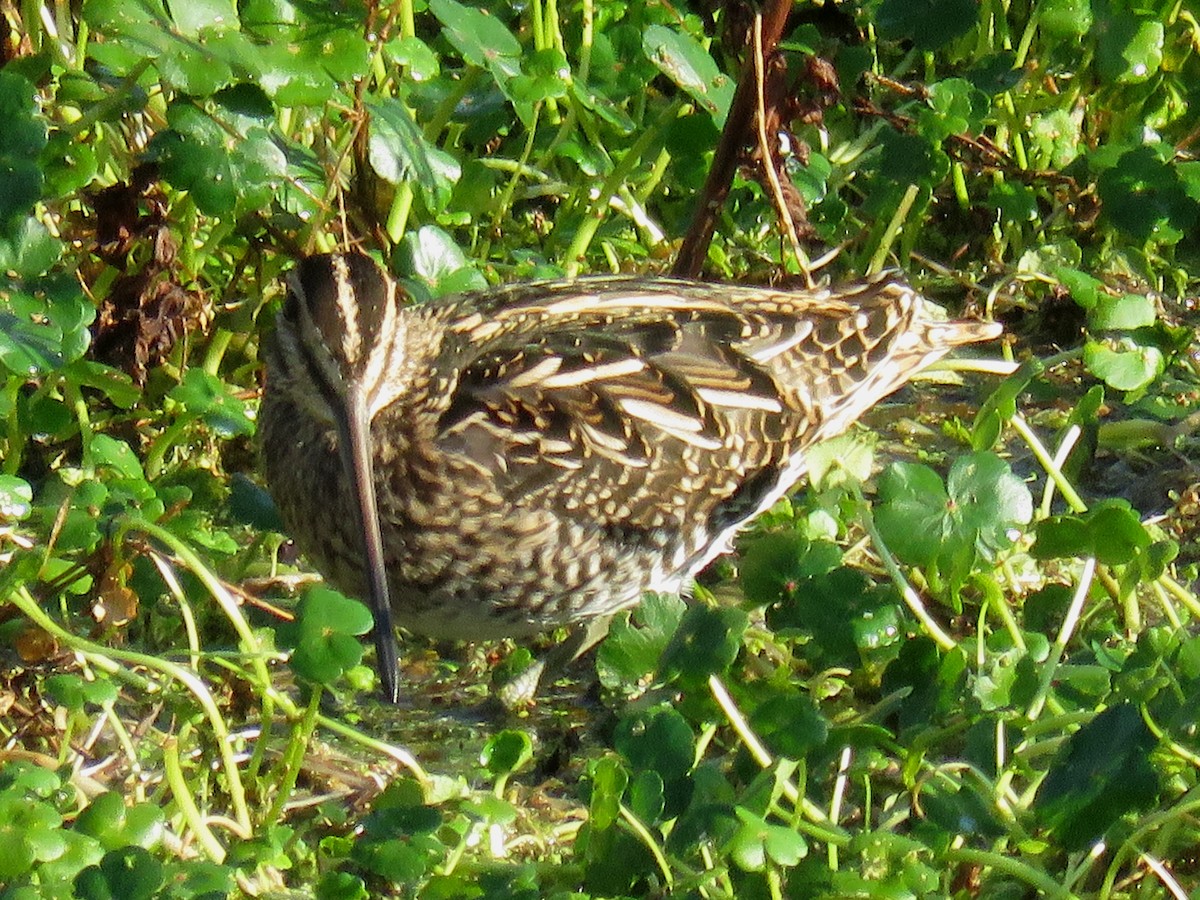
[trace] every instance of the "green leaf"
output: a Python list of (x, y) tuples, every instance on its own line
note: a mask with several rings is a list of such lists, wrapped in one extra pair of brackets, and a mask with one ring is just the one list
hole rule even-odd
[(43, 223), (31, 215), (12, 223), (6, 229), (0, 229), (0, 270), (9, 271), (22, 278), (33, 278), (45, 274), (58, 262), (63, 250), (63, 242), (51, 234)]
[(949, 159), (939, 146), (922, 134), (905, 134), (886, 127), (880, 134), (882, 149), (880, 160), (880, 174), (891, 190), (901, 190), (908, 185), (929, 186), (940, 182), (949, 172)]
[(883, 694), (888, 695), (899, 692), (904, 699), (899, 709), (899, 720), (902, 728), (924, 729), (935, 723), (959, 702), (965, 679), (966, 660), (962, 650), (957, 648), (943, 654), (931, 639), (919, 636), (904, 642), (897, 657), (885, 670), (881, 683)]
[(618, 821), (620, 813), (620, 803), (629, 779), (628, 773), (620, 761), (610, 756), (596, 761), (591, 770), (591, 792), (589, 806), (589, 822), (593, 828), (604, 830), (610, 828)]
[(512, 80), (521, 74), (521, 46), (510, 30), (494, 16), (481, 9), (466, 6), (453, 0), (430, 0), (429, 9), (442, 24), (444, 36), (468, 64), (487, 69), (504, 95), (510, 99), (522, 121), (528, 125), (532, 122), (532, 104), (519, 99), (513, 92)]
[(46, 375), (81, 357), (88, 347), (90, 335), (87, 329), (95, 316), (95, 308), (78, 295), (48, 298), (38, 298), (15, 292), (6, 296), (0, 295), (0, 363), (12, 373), (24, 377), (33, 377)]
[(991, 798), (980, 794), (974, 787), (974, 782), (966, 782), (961, 786), (952, 787), (942, 782), (931, 782), (922, 789), (922, 806), (927, 817), (943, 829), (945, 834), (981, 835), (994, 838), (1005, 834), (1005, 824), (996, 812)]
[(1101, 838), (1122, 816), (1153, 804), (1158, 792), (1158, 779), (1148, 757), (1157, 743), (1135, 706), (1124, 702), (1105, 710), (1069, 738), (1056, 757), (1037, 793), (1034, 809), (1050, 833), (1069, 851), (1082, 850)]
[(1170, 160), (1168, 149), (1160, 146), (1140, 146), (1123, 153), (1114, 165), (1102, 171), (1097, 180), (1097, 189), (1105, 216), (1116, 228), (1138, 241), (1153, 241), (1174, 245), (1200, 222), (1200, 204), (1186, 191), (1179, 172)]
[(1088, 524), (1097, 560), (1108, 565), (1121, 565), (1132, 561), (1138, 551), (1147, 549), (1151, 543), (1150, 535), (1142, 524), (1136, 512), (1125, 500), (1110, 500), (1096, 506), (1088, 514)]
[(1033, 513), (1032, 495), (1022, 479), (1014, 474), (1006, 461), (990, 452), (982, 451), (959, 457), (952, 466), (947, 481), (947, 488), (953, 511), (957, 513), (956, 529), (970, 536), (985, 556), (1011, 545), (1010, 531), (1031, 521)]
[(511, 90), (514, 97), (525, 103), (533, 104), (567, 96), (571, 83), (571, 74), (568, 61), (562, 51), (556, 48), (548, 48), (525, 56), (523, 60), (525, 74), (516, 76), (511, 83)]
[(238, 28), (240, 24), (234, 0), (166, 0), (168, 10), (176, 27), (180, 33), (194, 37), (203, 29), (215, 29)]
[(642, 771), (634, 780), (629, 789), (629, 805), (634, 814), (643, 822), (656, 822), (662, 815), (665, 803), (663, 779), (656, 771)]
[(416, 82), (427, 81), (437, 76), (440, 71), (439, 58), (426, 42), (415, 36), (408, 36), (390, 41), (385, 48), (396, 64), (407, 68), (406, 76)]
[(165, 819), (163, 811), (152, 803), (139, 803), (130, 807), (118, 792), (111, 791), (96, 796), (76, 819), (73, 827), (78, 832), (96, 838), (106, 850), (115, 850), (131, 845), (135, 845), (149, 849), (161, 840)]
[(646, 593), (639, 605), (624, 617), (619, 617), (614, 620), (604, 641), (597, 652), (597, 671), (602, 685), (610, 689), (636, 684), (656, 671), (663, 652), (682, 619), (687, 606), (676, 594)]
[(1165, 370), (1166, 362), (1163, 352), (1155, 346), (1140, 346), (1126, 338), (1118, 340), (1088, 341), (1084, 347), (1083, 359), (1088, 370), (1114, 389), (1126, 391), (1138, 390), (1150, 384)]
[(634, 712), (619, 723), (614, 736), (614, 745), (636, 769), (655, 771), (666, 785), (683, 778), (693, 766), (695, 738), (691, 728), (681, 714), (672, 707), (659, 707), (654, 709)]
[(710, 675), (723, 673), (735, 660), (740, 649), (743, 634), (748, 624), (748, 617), (742, 610), (727, 607), (715, 608), (695, 603), (688, 610), (663, 654), (660, 669), (667, 680), (678, 678), (688, 684), (704, 683)]
[(1078, 38), (1088, 34), (1093, 26), (1093, 16), (1091, 0), (1044, 0), (1040, 7), (1039, 25), (1045, 34), (1061, 39)]
[(1036, 540), (1030, 552), (1035, 559), (1073, 558), (1092, 555), (1094, 551), (1091, 531), (1084, 520), (1076, 516), (1054, 516), (1039, 522), (1036, 531)]
[(654, 23), (647, 27), (643, 35), (643, 50), (648, 58), (672, 81), (686, 92), (712, 116), (717, 127), (723, 128), (733, 98), (735, 86), (732, 80), (723, 74), (707, 51), (692, 36)]
[(38, 157), (47, 142), (46, 125), (39, 115), (34, 84), (12, 71), (0, 70), (0, 120), (5, 123), (0, 132), (0, 235), (7, 234), (8, 224), (27, 215), (42, 194), (43, 176)]
[(253, 434), (254, 424), (245, 403), (235, 395), (231, 386), (200, 368), (192, 367), (187, 370), (181, 383), (171, 390), (168, 396), (183, 407), (189, 415), (203, 418), (207, 424), (219, 434), (228, 437)]
[(984, 402), (977, 413), (972, 429), (972, 446), (977, 451), (990, 450), (999, 439), (1003, 424), (1011, 420), (1016, 413), (1017, 399), (1044, 368), (1039, 360), (1033, 358), (1023, 362), (1016, 372), (1006, 378)]
[(357, 637), (370, 631), (373, 626), (371, 612), (362, 604), (326, 587), (313, 587), (304, 594), (297, 609), (298, 642), (291, 659), (291, 667), (300, 675), (308, 680), (327, 685), (332, 683), (346, 671), (359, 663), (363, 654), (363, 647)]
[(0, 845), (6, 849), (0, 856), (0, 881), (8, 881), (23, 875), (31, 869), (36, 862), (54, 860), (64, 851), (61, 816), (49, 804), (19, 795), (17, 791), (5, 791), (0, 797)]
[(521, 46), (510, 30), (494, 16), (482, 9), (466, 6), (452, 0), (430, 0), (429, 9), (442, 24), (446, 37), (467, 63), (487, 69), (496, 59), (511, 58), (515, 69), (515, 59), (521, 55)]
[(145, 476), (139, 458), (125, 441), (114, 438), (106, 434), (97, 434), (92, 437), (91, 449), (96, 467), (110, 467), (122, 478), (138, 482), (145, 482)]
[(741, 555), (740, 575), (744, 592), (748, 601), (757, 604), (775, 603), (795, 588), (802, 579), (828, 573), (841, 564), (841, 553), (835, 544), (822, 541), (813, 543), (799, 531), (787, 530), (760, 535), (749, 541)]
[(233, 520), (261, 531), (283, 532), (282, 521), (277, 507), (269, 492), (242, 473), (234, 472), (231, 478), (227, 509), (229, 514)]
[(902, 560), (913, 565), (928, 565), (934, 562), (948, 541), (955, 541), (956, 535), (948, 527), (950, 498), (940, 476), (934, 470), (922, 464), (897, 462), (885, 469), (878, 481), (879, 502), (875, 512), (876, 522), (887, 545)]
[(1122, 11), (1103, 22), (1098, 30), (1096, 53), (1097, 72), (1104, 81), (1120, 83), (1136, 83), (1145, 81), (1153, 76), (1162, 64), (1165, 33), (1163, 23), (1150, 17), (1131, 12)]
[(898, 612), (896, 597), (886, 588), (876, 588), (860, 571), (840, 565), (829, 573), (805, 579), (776, 605), (767, 609), (767, 620), (772, 629), (801, 629), (813, 637), (804, 654), (814, 665), (851, 667), (861, 663), (862, 655), (899, 641), (904, 632), (896, 627)]
[(350, 872), (336, 871), (327, 871), (322, 876), (316, 887), (316, 900), (369, 900), (370, 896), (362, 879)]
[(930, 85), (928, 89), (929, 109), (920, 111), (921, 132), (930, 139), (941, 140), (952, 135), (963, 135), (978, 134), (983, 126), (985, 118), (990, 111), (990, 98), (964, 78), (947, 78)]
[(972, 0), (884, 0), (878, 11), (876, 20), (881, 36), (891, 40), (911, 40), (918, 49), (931, 50), (967, 33), (977, 24), (979, 13), (978, 5)]
[(828, 723), (810, 697), (798, 694), (779, 694), (769, 698), (755, 709), (750, 718), (752, 728), (774, 753), (798, 760), (803, 759), (812, 751), (823, 746), (828, 738)]
[(400, 839), (378, 841), (361, 841), (356, 844), (352, 855), (354, 860), (369, 871), (396, 884), (413, 884), (424, 876), (428, 868), (424, 855), (407, 841)]
[(33, 491), (29, 483), (17, 476), (0, 474), (0, 522), (7, 521), (18, 521), (27, 517), (31, 511), (32, 507)]
[(405, 235), (402, 248), (408, 259), (406, 269), (415, 277), (421, 279), (434, 296), (457, 293), (486, 287), (486, 280), (470, 263), (461, 249), (448, 233), (437, 226), (427, 225)]
[(1054, 275), (1061, 285), (1069, 291), (1073, 300), (1081, 307), (1086, 310), (1091, 310), (1097, 306), (1104, 295), (1104, 283), (1098, 279), (1082, 271), (1068, 267), (1059, 267), (1055, 270)]
[(533, 750), (532, 740), (524, 730), (507, 729), (497, 733), (487, 741), (480, 755), (480, 761), (493, 777), (512, 774), (532, 760)]
[(1086, 150), (1086, 145), (1082, 140), (1082, 113), (1074, 110), (1056, 109), (1032, 118), (1029, 129), (1031, 157), (1037, 160), (1041, 167), (1050, 170), (1059, 170), (1066, 167)]
[(320, 43), (310, 42), (276, 41), (258, 48), (258, 62), (261, 72), (259, 83), (270, 98), (280, 107), (318, 107), (330, 100), (337, 86), (322, 63)]
[(858, 432), (852, 431), (834, 438), (822, 441), (808, 451), (806, 458), (809, 481), (817, 491), (823, 491), (841, 487), (849, 481), (863, 483), (869, 479), (874, 469), (874, 442), (864, 439)]
[(792, 829), (770, 823), (764, 818), (739, 805), (734, 811), (741, 825), (726, 848), (739, 868), (751, 872), (764, 870), (768, 859), (782, 866), (789, 867), (794, 866), (807, 855), (808, 845), (803, 836)]

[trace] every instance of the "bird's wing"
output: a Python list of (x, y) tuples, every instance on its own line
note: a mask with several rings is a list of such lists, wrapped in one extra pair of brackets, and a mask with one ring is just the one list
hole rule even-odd
[[(827, 428), (840, 396), (867, 382), (884, 346), (904, 331), (913, 310), (885, 292), (886, 282), (851, 300), (822, 291), (796, 293), (685, 282), (600, 279), (496, 291), (463, 306), (446, 333), (459, 347), (451, 399), (439, 422), (438, 446), (474, 466), (507, 502), (554, 507), (557, 512), (649, 528), (722, 512), (721, 505), (754, 506), (744, 487), (753, 484), (755, 495), (770, 493), (791, 456)], [(904, 381), (904, 377), (876, 379), (872, 402)]]

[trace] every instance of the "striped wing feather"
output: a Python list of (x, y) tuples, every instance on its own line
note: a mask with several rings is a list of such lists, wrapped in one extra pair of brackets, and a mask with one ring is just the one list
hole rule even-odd
[[(793, 454), (821, 435), (842, 430), (858, 413), (845, 417), (842, 396), (862, 383), (871, 397), (859, 396), (852, 406), (864, 408), (900, 384), (908, 371), (872, 375), (892, 338), (906, 327), (913, 311), (910, 293), (881, 280), (847, 299), (833, 299), (823, 292), (788, 293), (752, 288), (663, 282), (654, 290), (618, 279), (598, 279), (489, 294), (489, 310), (469, 306), (447, 333), (459, 342), (457, 382), (439, 425), (439, 447), (472, 463), (507, 502), (550, 508), (563, 515), (651, 528), (725, 515), (752, 515), (755, 498), (772, 491)], [(747, 483), (757, 486), (751, 498), (744, 495)]]

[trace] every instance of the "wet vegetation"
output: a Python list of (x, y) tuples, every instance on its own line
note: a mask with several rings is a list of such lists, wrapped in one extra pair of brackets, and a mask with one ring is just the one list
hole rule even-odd
[[(751, 7), (609, 2), (490, 4), (280, 0), (4, 0), (0, 19), (0, 897), (412, 896), (417, 897), (1189, 897), (1200, 887), (1200, 649), (1195, 530), (1200, 504), (1195, 298), (1200, 278), (1200, 20), (1181, 0), (879, 0), (772, 7), (758, 26)], [(524, 712), (494, 712), (488, 695), (542, 647), (403, 643), (403, 706), (381, 705), (363, 642), (366, 608), (325, 588), (288, 546), (258, 479), (254, 436), (262, 341), (281, 299), (281, 277), (297, 254), (353, 243), (379, 254), (418, 300), (492, 283), (584, 272), (698, 270), (715, 280), (849, 279), (892, 266), (949, 309), (1003, 320), (1005, 341), (902, 392), (810, 461), (813, 482), (768, 512), (700, 582), (691, 601), (652, 595)], [(731, 182), (705, 179), (725, 158)]]

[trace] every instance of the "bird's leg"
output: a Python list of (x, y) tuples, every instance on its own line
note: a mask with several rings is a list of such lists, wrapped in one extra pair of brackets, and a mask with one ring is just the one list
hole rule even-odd
[(499, 688), (496, 695), (501, 704), (508, 710), (516, 709), (531, 702), (536, 694), (539, 686), (544, 680), (552, 681), (569, 664), (590, 650), (607, 635), (613, 616), (609, 615), (589, 619), (570, 628), (567, 636), (560, 644), (548, 651), (522, 672)]

